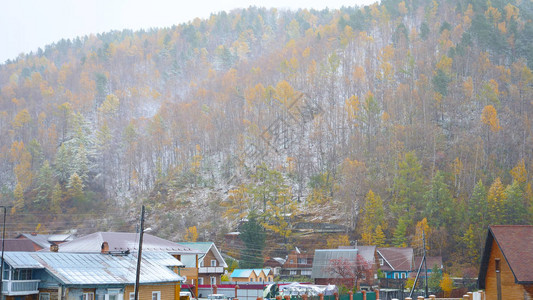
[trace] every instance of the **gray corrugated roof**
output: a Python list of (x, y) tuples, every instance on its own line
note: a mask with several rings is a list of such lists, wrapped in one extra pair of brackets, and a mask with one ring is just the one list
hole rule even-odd
[(316, 249), (314, 257), (311, 278), (339, 278), (339, 276), (329, 270), (331, 265), (331, 260), (336, 259), (342, 259), (351, 262), (356, 263), (358, 249)]
[[(83, 237), (78, 238), (72, 241), (65, 243), (59, 245), (59, 252), (92, 253), (97, 253), (101, 252), (101, 247), (103, 242), (107, 242), (109, 246), (109, 251), (124, 251), (129, 250), (132, 252), (138, 252), (138, 246), (139, 234), (135, 233), (115, 232), (97, 232)], [(189, 254), (201, 254), (200, 251), (148, 234), (144, 234), (143, 243), (143, 251), (156, 251), (165, 252), (178, 255)]]
[[(181, 242), (180, 245), (186, 246), (199, 251), (202, 253), (199, 257), (199, 265), (204, 259), (205, 255), (208, 251), (212, 250), (214, 255), (218, 261), (223, 264), (219, 266), (227, 268), (228, 267), (224, 259), (213, 242)], [(187, 267), (196, 267), (196, 255), (182, 255), (181, 258), (181, 262)], [(209, 265), (205, 265), (206, 267)]]
[[(44, 268), (65, 285), (84, 285), (107, 284), (133, 284), (135, 281), (137, 259), (136, 255), (115, 256), (107, 254), (55, 253), (56, 252), (5, 252), (4, 256), (7, 263), (16, 268)], [(179, 264), (179, 262), (169, 254), (164, 252), (158, 253), (145, 253), (141, 262), (141, 266), (140, 283), (157, 283), (174, 282), (183, 281), (182, 277), (170, 270), (167, 266)], [(177, 261), (172, 264), (172, 260)]]
[(46, 249), (50, 247), (51, 243), (48, 240), (48, 236), (50, 235), (40, 234), (34, 234), (36, 235), (28, 234), (25, 233), (18, 236), (22, 236), (30, 240), (41, 247)]

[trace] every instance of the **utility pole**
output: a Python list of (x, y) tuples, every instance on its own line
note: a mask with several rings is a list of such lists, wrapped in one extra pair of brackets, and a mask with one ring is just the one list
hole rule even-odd
[(423, 231), (423, 244), (424, 254), (423, 259), (425, 271), (425, 298), (428, 298), (428, 281), (427, 264), (426, 246), (425, 241), (425, 231)]
[(7, 207), (5, 206), (0, 206), (1, 207), (3, 208), (3, 220), (2, 239), (2, 246), (1, 257), (0, 276), (0, 299), (3, 299), (3, 283), (4, 263), (4, 257), (5, 233), (6, 213)]
[(144, 229), (144, 219), (145, 207), (143, 204), (141, 210), (140, 230), (140, 234), (138, 250), (137, 264), (136, 273), (136, 277), (134, 293), (134, 299), (137, 300), (139, 299), (139, 290), (140, 272), (141, 262), (142, 248)]

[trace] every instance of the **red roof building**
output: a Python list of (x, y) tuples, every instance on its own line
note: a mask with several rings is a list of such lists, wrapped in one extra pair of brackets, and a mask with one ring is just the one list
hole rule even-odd
[(478, 278), (478, 282), (479, 288), (486, 290), (486, 300), (507, 299), (533, 299), (533, 226), (523, 225), (495, 225), (489, 227)]

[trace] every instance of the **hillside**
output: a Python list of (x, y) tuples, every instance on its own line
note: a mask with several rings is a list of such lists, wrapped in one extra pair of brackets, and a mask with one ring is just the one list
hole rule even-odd
[(362, 244), (409, 245), (420, 248), (421, 229), (428, 231), (430, 254), (443, 255), (449, 266), (477, 266), (487, 224), (526, 224), (533, 220), (533, 193), (530, 182), (533, 169), (533, 136), (529, 112), (533, 110), (533, 1), (427, 0), (384, 0), (378, 5), (318, 11), (312, 10), (287, 11), (254, 7), (221, 13), (170, 28), (105, 33), (61, 41), (0, 65), (0, 198), (5, 205), (13, 205), (9, 233), (36, 229), (53, 232), (77, 226), (81, 233), (97, 230), (133, 230), (141, 202), (147, 205), (150, 225), (162, 236), (182, 240), (186, 228), (196, 226), (201, 240), (219, 240), (252, 210), (259, 212), (270, 234), (270, 245), (310, 247), (323, 243), (324, 235), (318, 244), (306, 239), (302, 246), (290, 228), (299, 222), (323, 222), (345, 226), (348, 237)]

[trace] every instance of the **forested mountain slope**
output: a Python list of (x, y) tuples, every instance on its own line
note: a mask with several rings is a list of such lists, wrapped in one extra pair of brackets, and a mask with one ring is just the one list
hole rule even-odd
[(532, 222), (533, 193), (530, 183), (533, 165), (532, 105), (533, 95), (533, 1), (429, 0), (383, 0), (380, 4), (323, 11), (303, 10), (295, 12), (252, 7), (196, 20), (170, 28), (106, 33), (65, 40), (0, 65), (0, 175), (2, 203), (14, 206), (10, 231), (31, 230), (38, 224), (51, 231), (72, 227), (131, 230), (141, 202), (148, 206), (149, 218), (161, 235), (181, 239), (187, 227), (197, 226), (201, 238), (217, 239), (252, 210), (258, 211), (276, 242), (299, 244), (289, 224), (305, 220), (333, 222), (347, 227), (350, 238), (367, 244), (420, 246), (421, 228), (426, 227), (431, 252), (455, 263), (477, 264), (487, 224), (523, 224)]

